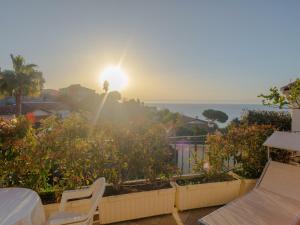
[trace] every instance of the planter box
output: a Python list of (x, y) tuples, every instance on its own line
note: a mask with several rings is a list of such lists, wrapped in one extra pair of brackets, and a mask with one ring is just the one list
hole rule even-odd
[(240, 188), (239, 196), (242, 196), (249, 192), (255, 187), (257, 180), (258, 179), (241, 179), (241, 183)]
[(240, 179), (241, 181), (240, 189), (239, 194), (239, 196), (242, 196), (250, 191), (255, 187), (257, 180), (258, 179), (252, 179), (244, 178), (233, 172), (229, 172), (230, 175), (237, 179)]
[(172, 188), (163, 189), (157, 190), (132, 193), (106, 197), (102, 198), (99, 206), (100, 210), (100, 223), (105, 224), (147, 217), (159, 215), (172, 213), (175, 203), (175, 188), (171, 183)]
[(238, 178), (237, 180), (220, 182), (210, 183), (196, 184), (181, 186), (176, 183), (176, 198), (175, 202), (177, 209), (181, 211), (196, 208), (208, 207), (213, 206), (222, 205), (227, 203), (233, 200), (239, 196), (240, 188), (240, 184), (241, 182)]
[[(167, 214), (172, 213), (174, 208), (175, 202), (175, 187), (171, 184), (171, 188), (133, 193), (119, 195), (113, 196), (103, 197), (99, 204), (100, 213), (99, 218), (101, 224), (105, 224), (147, 217), (158, 215)], [(81, 212), (85, 213), (88, 212), (91, 203), (89, 199), (82, 200), (78, 200), (69, 202), (66, 205), (66, 211)], [(45, 214), (47, 219), (51, 213), (59, 211), (59, 203), (55, 203), (44, 205)]]

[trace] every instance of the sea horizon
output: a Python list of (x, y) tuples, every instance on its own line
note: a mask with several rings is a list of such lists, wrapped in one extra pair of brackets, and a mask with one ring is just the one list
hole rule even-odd
[(207, 120), (202, 114), (204, 110), (211, 109), (219, 110), (224, 112), (228, 115), (228, 119), (226, 123), (218, 123), (219, 127), (224, 127), (231, 121), (236, 118), (240, 118), (245, 112), (249, 110), (272, 111), (288, 111), (285, 109), (280, 109), (275, 107), (262, 105), (263, 104), (255, 104), (245, 103), (241, 104), (237, 103), (175, 103), (171, 102), (167, 103), (157, 102), (145, 102), (146, 105), (150, 106), (154, 106), (160, 109), (168, 109), (172, 112), (177, 112), (190, 117), (197, 118), (204, 120)]

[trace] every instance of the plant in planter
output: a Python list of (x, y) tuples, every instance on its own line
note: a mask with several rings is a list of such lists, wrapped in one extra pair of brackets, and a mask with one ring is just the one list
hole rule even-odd
[(36, 163), (36, 156), (38, 152), (36, 148), (36, 138), (32, 127), (30, 121), (23, 117), (19, 117), (16, 119), (8, 120), (4, 120), (0, 119), (0, 187), (6, 187), (17, 186), (31, 188), (37, 190), (41, 187), (45, 187), (45, 180), (46, 182), (45, 174), (40, 173), (40, 169)]
[[(215, 150), (220, 156), (224, 155), (223, 159), (229, 159), (231, 163), (230, 164), (225, 160), (224, 161), (228, 169), (232, 169), (237, 175), (236, 177), (241, 178), (241, 184), (240, 195), (245, 193), (255, 186), (256, 180), (260, 175), (267, 161), (267, 148), (263, 146), (264, 141), (273, 133), (275, 129), (272, 125), (260, 125), (244, 123), (242, 119), (242, 123), (237, 124), (233, 124), (228, 127), (226, 131), (223, 135), (214, 135), (209, 138), (209, 142), (212, 147), (212, 150)], [(278, 151), (273, 151), (274, 157), (277, 156), (282, 159), (282, 158)]]
[[(105, 196), (101, 202), (100, 219), (101, 223), (109, 223), (140, 218), (168, 213), (172, 212), (174, 205), (174, 198), (175, 190), (167, 179), (163, 180), (160, 178), (168, 178), (172, 168), (169, 161), (171, 156), (170, 150), (167, 144), (166, 136), (164, 128), (159, 124), (139, 125), (133, 124), (129, 127), (118, 128), (113, 134), (111, 144), (111, 161), (106, 169), (106, 176), (113, 186), (107, 186)], [(129, 179), (141, 179), (139, 180), (125, 181)]]
[[(274, 132), (273, 126), (269, 125), (253, 125), (249, 126), (243, 126), (231, 127), (228, 132), (230, 135), (234, 134), (238, 140), (234, 144), (234, 147), (237, 149), (235, 159), (236, 157), (236, 162), (235, 166), (234, 171), (241, 179), (240, 196), (250, 191), (256, 185), (256, 180), (260, 175), (267, 161), (267, 149), (263, 145), (264, 141)], [(228, 144), (233, 144), (228, 138)]]
[(176, 205), (179, 210), (183, 210), (220, 205), (224, 204), (234, 199), (238, 196), (239, 192), (240, 184), (240, 180), (234, 178), (234, 177), (227, 173), (227, 168), (225, 162), (227, 158), (227, 152), (223, 151), (218, 151), (218, 146), (213, 144), (212, 139), (221, 141), (221, 135), (209, 135), (207, 141), (210, 146), (209, 157), (209, 164), (203, 160), (198, 160), (195, 156), (194, 160), (195, 162), (194, 171), (197, 175), (190, 177), (181, 178), (176, 181)]
[(72, 115), (64, 120), (60, 120), (55, 117), (50, 117), (43, 121), (37, 132), (38, 139), (36, 148), (38, 149), (37, 158), (36, 162), (39, 166), (40, 170), (47, 176), (47, 185), (39, 190), (47, 202), (46, 192), (50, 194), (48, 190), (54, 190), (57, 202), (63, 190), (70, 189), (74, 189), (89, 185), (98, 177), (103, 175), (104, 162), (106, 158), (105, 134), (104, 130), (91, 132), (88, 123), (77, 115)]
[[(267, 161), (267, 149), (263, 145), (264, 141), (274, 132), (274, 128), (269, 125), (254, 125), (250, 126), (243, 126), (231, 127), (225, 137), (227, 140), (228, 145), (232, 145), (236, 150), (235, 155), (236, 162), (234, 171), (243, 177), (253, 179), (255, 179), (259, 177)], [(234, 142), (232, 142), (230, 137), (234, 135), (236, 138)]]

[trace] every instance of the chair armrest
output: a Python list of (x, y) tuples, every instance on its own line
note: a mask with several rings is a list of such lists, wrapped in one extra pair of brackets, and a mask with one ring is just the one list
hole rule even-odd
[(59, 208), (59, 211), (64, 211), (65, 207), (66, 204), (68, 200), (70, 200), (75, 199), (88, 197), (92, 195), (92, 191), (91, 188), (84, 188), (86, 189), (69, 190), (63, 192)]

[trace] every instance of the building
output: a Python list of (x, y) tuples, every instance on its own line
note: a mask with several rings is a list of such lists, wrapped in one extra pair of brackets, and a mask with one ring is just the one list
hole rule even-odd
[[(41, 92), (39, 96), (22, 96), (22, 101), (25, 102), (39, 102), (56, 101), (56, 100), (59, 96), (59, 91), (52, 89), (42, 89)], [(13, 105), (17, 102), (15, 102), (15, 97), (13, 96), (8, 96), (1, 99), (0, 100), (0, 106), (9, 105)]]
[(197, 117), (195, 118), (184, 115), (182, 115), (182, 120), (184, 124), (189, 125), (196, 125), (202, 128), (206, 129), (210, 129), (217, 128), (217, 124), (215, 122), (211, 121), (202, 120)]
[(90, 89), (82, 86), (79, 84), (73, 84), (75, 85), (71, 85), (68, 87), (59, 89), (59, 90), (60, 95), (66, 95), (72, 97), (74, 100), (79, 101), (86, 98), (87, 97), (95, 94), (95, 90)]
[[(57, 102), (23, 102), (22, 105), (21, 110), (22, 108), (22, 114), (26, 116), (30, 119), (35, 123), (37, 123), (42, 119), (44, 119), (52, 115), (55, 115), (63, 119), (69, 115), (71, 111), (69, 107), (67, 105)], [(16, 106), (15, 104), (13, 105), (8, 105), (0, 106), (0, 117), (7, 119), (14, 118), (16, 114)]]
[(290, 89), (291, 89), (291, 87), (295, 84), (295, 80), (294, 82), (292, 82), (280, 88), (280, 89), (283, 94), (288, 94)]

